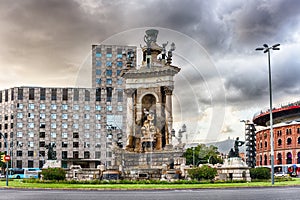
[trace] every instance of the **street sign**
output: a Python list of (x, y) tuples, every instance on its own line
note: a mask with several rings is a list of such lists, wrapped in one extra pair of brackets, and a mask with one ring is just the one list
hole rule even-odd
[(10, 161), (11, 157), (9, 155), (5, 155), (4, 160), (5, 158), (6, 163), (8, 161)]

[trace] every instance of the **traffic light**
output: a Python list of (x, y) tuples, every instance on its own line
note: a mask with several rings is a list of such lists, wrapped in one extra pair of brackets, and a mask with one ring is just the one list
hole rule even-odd
[(5, 158), (5, 154), (4, 154), (2, 155), (1, 156), (1, 160), (2, 162), (6, 162)]

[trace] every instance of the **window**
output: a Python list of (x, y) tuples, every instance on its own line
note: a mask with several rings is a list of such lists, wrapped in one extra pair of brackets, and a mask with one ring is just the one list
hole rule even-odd
[(279, 153), (277, 155), (277, 164), (280, 165), (282, 164), (282, 155), (283, 154)]
[(97, 84), (101, 84), (101, 78), (96, 78), (96, 82)]
[(98, 88), (96, 90), (96, 101), (101, 101), (101, 90), (102, 89)]
[(62, 159), (67, 159), (68, 155), (67, 157), (68, 153), (67, 151), (62, 151)]
[(122, 67), (123, 65), (122, 61), (117, 61), (116, 65), (118, 66), (116, 67)]
[(56, 138), (56, 133), (55, 132), (51, 132), (51, 134), (50, 132), (51, 138)]
[(73, 119), (79, 119), (79, 115), (77, 114), (73, 114)]
[(101, 115), (100, 114), (96, 114), (95, 116), (96, 120), (101, 120)]
[(18, 157), (22, 157), (22, 151), (17, 151), (17, 155)]
[(95, 108), (96, 111), (100, 111), (101, 109), (101, 105), (96, 105)]
[[(101, 57), (102, 56), (101, 52), (96, 52), (96, 57)], [(101, 51), (101, 50), (100, 49), (100, 51)]]
[(32, 113), (28, 113), (28, 118), (33, 119), (34, 118), (34, 114)]
[(17, 113), (17, 118), (23, 118), (23, 113)]
[(300, 144), (300, 138), (299, 136), (297, 140), (299, 140), (297, 142), (299, 146)]
[(89, 133), (85, 133), (84, 136), (86, 138), (90, 138), (90, 134)]
[(67, 148), (68, 146), (68, 142), (62, 142), (62, 146), (63, 148)]
[(32, 137), (30, 138), (34, 137), (34, 132), (28, 132), (28, 137)]
[(79, 158), (79, 152), (77, 151), (73, 151), (73, 158)]
[(55, 100), (53, 101), (57, 100), (57, 89), (56, 88), (52, 88), (51, 93), (51, 100)]
[(90, 91), (86, 90), (85, 91), (85, 101), (90, 101)]
[(34, 104), (29, 104), (28, 107), (28, 109), (34, 109), (35, 105), (34, 107)]
[(45, 141), (40, 141), (39, 144), (40, 147), (45, 147)]
[(29, 88), (29, 100), (34, 100), (34, 88)]
[(111, 105), (107, 105), (107, 111), (112, 111), (112, 106)]
[(33, 141), (29, 141), (28, 143), (28, 147), (34, 147), (34, 142)]
[(73, 105), (73, 110), (79, 110), (79, 105), (75, 104), (77, 105)]
[(62, 110), (68, 110), (68, 105), (67, 104), (63, 104), (62, 106)]
[(297, 128), (297, 132), (299, 135), (300, 131), (300, 128)]
[(40, 108), (41, 110), (45, 110), (46, 109), (46, 105), (44, 104), (40, 104)]
[(95, 136), (95, 138), (101, 138), (101, 134), (100, 133), (96, 133)]
[(18, 109), (23, 109), (23, 104), (22, 103), (18, 103), (17, 106)]
[(111, 67), (112, 66), (112, 62), (111, 61), (107, 61), (106, 64), (107, 67)]
[(62, 115), (62, 119), (68, 119), (68, 114), (64, 113)]
[(112, 48), (107, 48), (106, 51), (106, 56), (107, 58), (111, 58), (112, 56)]
[(79, 90), (78, 89), (74, 89), (74, 94), (73, 99), (74, 101), (78, 101), (79, 99)]
[[(23, 100), (23, 89), (22, 88), (18, 88), (18, 100)], [(2, 99), (2, 98), (1, 97), (1, 99)]]
[(96, 129), (100, 130), (101, 128), (101, 124), (97, 124), (96, 122), (95, 127)]
[(281, 146), (282, 144), (282, 140), (280, 139), (278, 139), (278, 146)]
[(287, 140), (287, 145), (291, 145), (292, 144), (292, 140), (293, 139), (289, 138)]
[(52, 110), (56, 110), (57, 108), (56, 104), (51, 104), (51, 108)]
[(39, 135), (40, 138), (45, 138), (45, 132), (40, 132)]
[(79, 138), (79, 133), (78, 132), (74, 132), (73, 134), (73, 138)]
[(73, 148), (78, 148), (79, 146), (79, 142), (73, 142)]
[(84, 159), (89, 159), (90, 157), (90, 152), (89, 151), (85, 151), (84, 154)]
[[(95, 154), (95, 159), (100, 159), (101, 157), (101, 152), (100, 151), (96, 151)], [(99, 147), (98, 146), (98, 148), (99, 148)]]
[(106, 79), (106, 84), (110, 84), (108, 85), (112, 84), (112, 80), (113, 79), (110, 78)]
[(28, 160), (28, 168), (33, 168), (33, 164), (34, 164), (33, 160)]
[(67, 101), (68, 99), (68, 90), (69, 89), (65, 88), (63, 90), (63, 95), (62, 99), (63, 101)]
[(32, 151), (28, 151), (28, 157), (33, 157), (34, 156), (34, 152)]
[(101, 75), (101, 69), (96, 69), (96, 75)]
[(67, 129), (68, 128), (68, 124), (66, 123), (62, 123), (62, 127), (63, 129)]
[(23, 127), (23, 123), (22, 122), (18, 122), (17, 125), (18, 128), (22, 128)]
[(40, 123), (40, 128), (45, 128), (45, 123), (43, 122)]
[(90, 119), (90, 115), (88, 114), (84, 114), (84, 119)]
[(46, 92), (45, 88), (40, 88), (40, 100), (45, 100), (46, 98)]
[(68, 133), (67, 132), (63, 132), (61, 137), (64, 138), (68, 138)]
[(123, 90), (122, 89), (118, 89), (117, 92), (117, 101), (119, 102), (123, 102)]
[(264, 144), (264, 145), (266, 149), (268, 144), (266, 140)]
[(22, 137), (23, 135), (24, 134), (20, 131), (18, 132), (17, 133), (17, 137)]
[(286, 156), (286, 164), (292, 164), (292, 155), (289, 151)]
[(54, 113), (51, 114), (51, 119), (56, 119), (57, 117), (58, 116)]
[(107, 92), (107, 102), (111, 102), (112, 100), (112, 90), (114, 90), (110, 87), (108, 87), (106, 88)]
[(79, 127), (80, 126), (76, 123), (74, 123), (73, 126), (74, 129), (78, 129)]
[(122, 110), (123, 112), (123, 106), (122, 105), (118, 105), (117, 108), (117, 110), (121, 112)]
[(85, 110), (89, 111), (90, 109), (90, 105), (86, 105), (84, 106)]
[[(103, 63), (99, 60), (96, 60), (96, 66), (101, 66), (102, 64)], [(98, 75), (100, 74), (95, 73)], [(97, 72), (97, 71), (96, 70), (96, 72)]]
[(112, 70), (106, 70), (106, 76), (112, 76)]
[(54, 129), (56, 128), (56, 123), (51, 123), (51, 128)]
[(84, 142), (84, 148), (90, 148), (90, 143), (88, 142)]
[(86, 130), (90, 129), (90, 124), (84, 124), (85, 129), (88, 129)]

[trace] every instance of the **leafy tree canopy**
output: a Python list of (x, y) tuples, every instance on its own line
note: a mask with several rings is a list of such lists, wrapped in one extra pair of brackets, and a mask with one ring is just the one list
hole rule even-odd
[(217, 147), (212, 145), (208, 146), (207, 146), (204, 144), (199, 144), (198, 146), (194, 147), (188, 148), (184, 154), (184, 156), (186, 159), (186, 164), (188, 165), (192, 165), (193, 163), (198, 166), (200, 164), (208, 164), (206, 163), (212, 164), (223, 163), (223, 162), (219, 155), (218, 149)]

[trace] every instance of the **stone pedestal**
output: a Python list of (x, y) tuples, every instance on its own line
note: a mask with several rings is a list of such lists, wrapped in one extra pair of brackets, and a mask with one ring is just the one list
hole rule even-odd
[(219, 179), (222, 180), (228, 181), (229, 180), (242, 180), (250, 182), (251, 180), (250, 173), (249, 169), (250, 169), (242, 159), (238, 157), (232, 157), (234, 158), (229, 158), (224, 160), (224, 164), (220, 167), (219, 166), (218, 171)]

